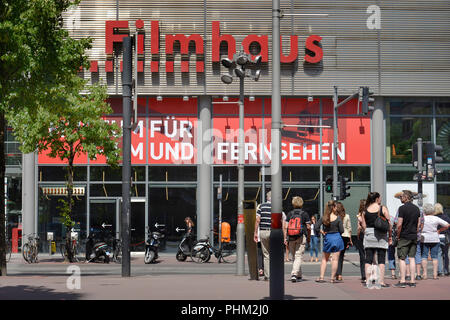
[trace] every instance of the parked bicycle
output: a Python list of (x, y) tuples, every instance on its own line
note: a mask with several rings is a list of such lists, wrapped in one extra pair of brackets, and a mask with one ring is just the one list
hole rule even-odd
[(217, 259), (219, 264), (222, 262), (227, 263), (236, 263), (236, 243), (231, 241), (229, 242), (222, 242), (221, 246), (218, 248), (212, 246), (209, 240), (209, 237), (205, 237), (207, 238), (198, 241), (194, 246), (191, 253), (191, 257), (194, 262), (199, 263), (204, 263), (210, 260), (211, 255), (214, 255)]
[[(73, 256), (73, 261), (71, 262), (79, 262), (79, 260), (78, 256), (81, 250), (81, 245), (79, 245), (78, 240), (74, 239), (72, 239), (71, 242), (71, 248)], [(63, 258), (65, 259), (68, 253), (67, 252), (66, 241), (64, 240), (60, 245), (60, 252)]]
[(23, 251), (22, 249), (23, 258), (29, 263), (37, 263), (38, 261), (38, 249), (39, 237), (35, 233), (27, 235), (28, 242), (23, 245)]
[(9, 238), (6, 242), (6, 262), (9, 262), (11, 257), (12, 247), (11, 239), (10, 241)]
[(113, 256), (112, 258), (113, 262), (117, 263), (121, 263), (122, 261), (122, 241), (119, 239), (114, 239), (113, 242)]

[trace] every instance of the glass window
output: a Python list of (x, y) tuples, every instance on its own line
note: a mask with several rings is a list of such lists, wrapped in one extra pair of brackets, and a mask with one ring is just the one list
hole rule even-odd
[(387, 163), (411, 163), (412, 159), (412, 147), (419, 137), (423, 139), (423, 141), (431, 141), (432, 118), (398, 117), (390, 117), (387, 122), (388, 123), (387, 134), (387, 149), (389, 153), (387, 157)]
[(449, 215), (450, 215), (450, 184), (437, 184), (437, 202), (442, 204), (444, 208), (444, 212)]
[(221, 166), (219, 167), (214, 167), (214, 181), (219, 181), (220, 177), (219, 179), (220, 174), (222, 174), (222, 181), (224, 182), (233, 181), (237, 181), (238, 179), (238, 171), (236, 166)]
[(90, 180), (93, 181), (121, 181), (122, 179), (122, 167), (118, 167), (114, 168), (107, 166), (91, 166), (90, 169)]
[(437, 118), (436, 121), (436, 144), (440, 145), (444, 148), (443, 149), (440, 153), (443, 158), (443, 162), (450, 163), (450, 118)]
[(432, 101), (413, 101), (397, 100), (393, 100), (388, 103), (387, 108), (389, 114), (394, 115), (432, 115), (433, 111), (432, 110)]
[(197, 167), (193, 166), (171, 166), (167, 167), (163, 166), (149, 166), (149, 181), (166, 181), (170, 182), (181, 181), (197, 181)]
[[(122, 184), (90, 184), (90, 197), (122, 197)], [(145, 184), (132, 184), (130, 188), (131, 197), (145, 197)]]
[(196, 192), (196, 188), (155, 188), (149, 187), (149, 226), (154, 226), (156, 223), (165, 225), (167, 246), (176, 248), (183, 235), (183, 232), (176, 232), (177, 227), (180, 228), (185, 228), (184, 220), (188, 215), (192, 219), (195, 225), (194, 230), (197, 230), (197, 225)]
[[(363, 166), (359, 167), (345, 166), (341, 166), (337, 168), (340, 176), (341, 175), (349, 179), (350, 182), (357, 181), (370, 181), (370, 167)], [(324, 168), (323, 175), (324, 179), (329, 175), (333, 175), (333, 167), (331, 166), (324, 166)]]
[(286, 182), (290, 182), (290, 181), (294, 182), (313, 181), (320, 181), (320, 166), (310, 167), (288, 167), (282, 166), (282, 181)]
[(442, 172), (437, 174), (436, 173), (437, 181), (450, 181), (450, 166), (447, 166), (437, 165), (437, 170)]
[[(42, 241), (40, 241), (41, 249), (48, 252), (48, 245), (46, 242), (47, 236), (47, 232), (54, 232), (54, 241), (56, 241), (57, 245), (65, 238), (66, 233), (66, 229), (62, 223), (62, 218), (60, 215), (60, 211), (61, 204), (59, 200), (66, 199), (66, 197), (58, 196), (47, 196), (42, 194), (42, 191), (39, 196), (38, 231), (39, 235)], [(86, 197), (82, 196), (83, 197), (74, 197), (75, 201), (72, 215), (72, 219), (75, 223), (75, 231), (80, 232), (79, 237), (80, 240), (86, 238)]]
[(436, 104), (436, 114), (442, 114), (449, 115), (450, 113), (450, 102), (440, 102)]
[[(39, 181), (66, 181), (67, 171), (67, 167), (55, 166), (39, 166)], [(83, 166), (75, 166), (74, 169), (74, 181), (87, 181), (87, 167)]]
[(410, 167), (389, 167), (388, 166), (386, 176), (387, 174), (387, 181), (389, 181), (395, 182), (393, 181), (400, 182), (405, 181), (412, 182), (414, 176), (417, 172), (412, 166)]

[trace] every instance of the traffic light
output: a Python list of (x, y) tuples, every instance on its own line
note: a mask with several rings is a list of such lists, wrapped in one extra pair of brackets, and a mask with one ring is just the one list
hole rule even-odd
[(425, 158), (426, 174), (427, 180), (433, 180), (436, 173), (436, 168), (435, 164), (443, 161), (443, 157), (439, 153), (444, 149), (439, 145), (435, 145), (434, 143), (430, 142), (425, 142)]
[(326, 178), (326, 182), (325, 191), (328, 193), (332, 193), (333, 191), (333, 177), (329, 175)]
[(374, 98), (370, 96), (374, 95), (373, 94), (372, 92), (369, 92), (369, 87), (362, 87), (362, 114), (367, 115), (369, 112), (374, 110), (374, 107), (370, 104), (374, 102)]
[(341, 176), (339, 176), (340, 190), (340, 195), (339, 199), (342, 200), (346, 199), (345, 198), (350, 196), (350, 193), (347, 193), (347, 189), (348, 191), (351, 187), (346, 185), (349, 180), (348, 178)]

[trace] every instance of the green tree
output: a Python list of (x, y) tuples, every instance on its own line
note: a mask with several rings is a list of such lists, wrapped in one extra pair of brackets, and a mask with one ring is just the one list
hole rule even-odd
[[(88, 67), (87, 57), (85, 55), (85, 50), (91, 48), (91, 39), (73, 40), (63, 26), (62, 13), (72, 6), (78, 4), (81, 0), (0, 0), (0, 181), (4, 181), (5, 173), (4, 139), (5, 125), (5, 112), (12, 109), (17, 110), (27, 107), (30, 113), (37, 105), (53, 107), (62, 105), (53, 101), (62, 98), (57, 94), (62, 87), (72, 82), (72, 77), (79, 70), (80, 66)], [(7, 275), (5, 254), (6, 250), (5, 213), (4, 205), (0, 207), (0, 276)], [(0, 191), (0, 203), (4, 203), (4, 193)]]
[(97, 85), (86, 87), (86, 82), (75, 74), (71, 80), (71, 85), (60, 89), (56, 95), (59, 99), (54, 99), (58, 105), (51, 109), (48, 105), (38, 106), (30, 111), (26, 108), (19, 111), (13, 110), (7, 112), (8, 123), (14, 128), (14, 134), (17, 140), (22, 143), (22, 151), (26, 153), (38, 151), (47, 151), (50, 157), (58, 158), (68, 165), (66, 178), (67, 198), (60, 207), (60, 213), (67, 231), (66, 235), (67, 261), (73, 262), (73, 253), (71, 249), (71, 230), (73, 226), (72, 213), (74, 202), (73, 188), (74, 168), (74, 159), (82, 154), (87, 154), (91, 160), (95, 160), (99, 156), (104, 156), (109, 165), (116, 166), (120, 158), (120, 149), (118, 143), (121, 132), (120, 128), (117, 124), (105, 122), (104, 115), (112, 113), (112, 109), (106, 101), (107, 97), (107, 92), (105, 87)]

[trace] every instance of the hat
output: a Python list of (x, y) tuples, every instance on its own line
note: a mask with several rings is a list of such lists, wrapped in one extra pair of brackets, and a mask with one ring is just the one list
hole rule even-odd
[[(419, 192), (413, 192), (409, 190), (403, 190), (399, 192), (398, 192), (394, 195), (394, 199), (395, 198), (401, 199), (399, 198), (405, 193), (409, 193), (411, 197), (411, 199), (417, 199), (418, 193)], [(423, 194), (422, 197), (424, 198), (428, 195)]]

